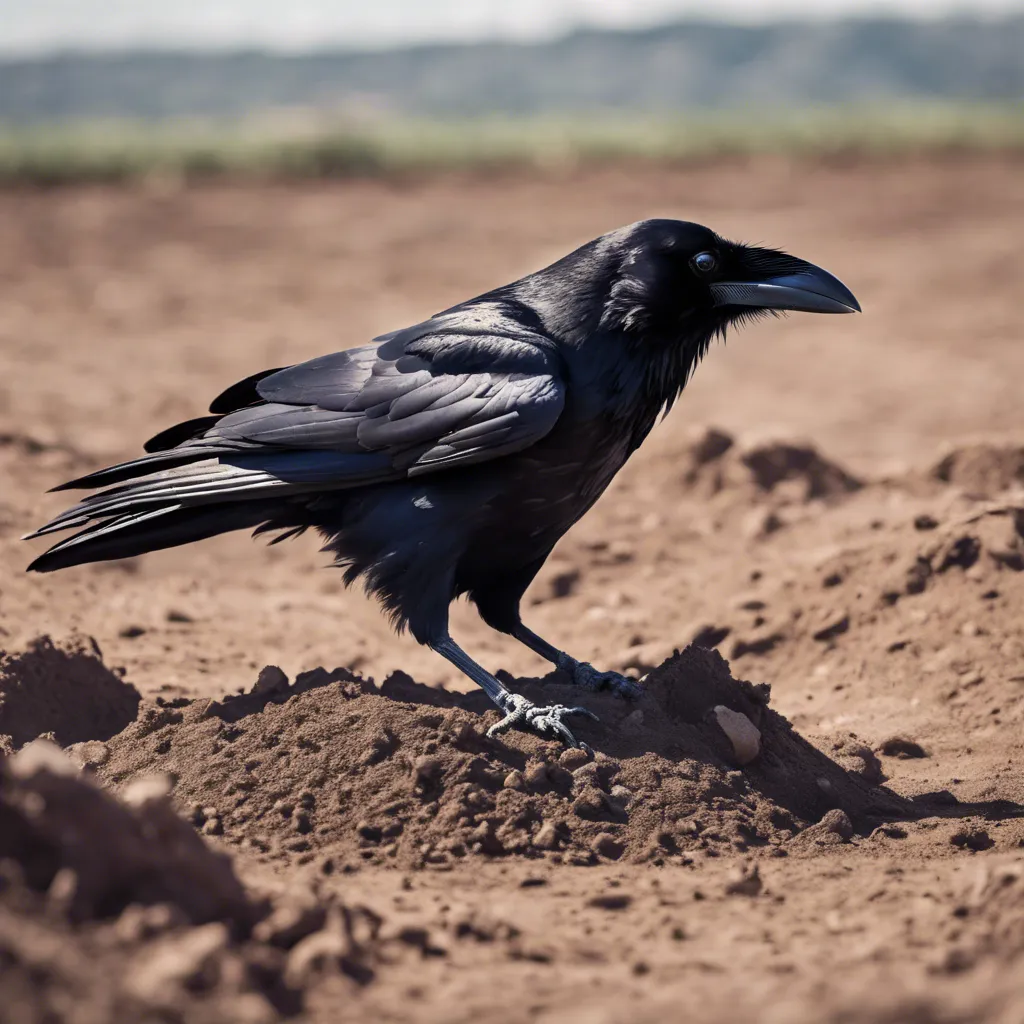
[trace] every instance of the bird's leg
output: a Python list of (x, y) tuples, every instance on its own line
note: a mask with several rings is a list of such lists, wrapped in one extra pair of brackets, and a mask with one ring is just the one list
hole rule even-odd
[(429, 642), (429, 646), (479, 685), (506, 717), (488, 729), (488, 736), (495, 736), (517, 726), (542, 736), (558, 738), (571, 747), (587, 749), (585, 744), (578, 742), (563, 720), (574, 715), (588, 717), (596, 721), (598, 717), (584, 707), (570, 707), (561, 705), (537, 706), (521, 695), (510, 691), (468, 655), (448, 635), (438, 640)]
[(512, 629), (512, 635), (542, 657), (554, 664), (558, 669), (565, 672), (576, 686), (593, 691), (610, 691), (619, 696), (626, 698), (635, 698), (640, 696), (642, 689), (636, 682), (623, 675), (611, 671), (601, 672), (588, 663), (578, 661), (549, 643), (520, 622)]

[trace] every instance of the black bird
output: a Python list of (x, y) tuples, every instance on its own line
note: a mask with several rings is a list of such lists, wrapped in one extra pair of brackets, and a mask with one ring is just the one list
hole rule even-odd
[(344, 571), (346, 585), (361, 577), (399, 630), (406, 628), (478, 683), (505, 715), (492, 734), (517, 724), (577, 745), (563, 719), (590, 711), (558, 705), (540, 708), (509, 690), (461, 649), (448, 633), (448, 605), (466, 594), (490, 626), (515, 637), (563, 671), (579, 686), (635, 696), (639, 687), (626, 677), (577, 661), (527, 628), (520, 619), (520, 599), (559, 539), (590, 508), (682, 390), (713, 339), (733, 325), (782, 309), (844, 314), (860, 308), (852, 293), (830, 273), (780, 251), (732, 243), (695, 223), (653, 218), (610, 232), (580, 247), (551, 266), (360, 347), (249, 376), (214, 399), (208, 415), (173, 426), (147, 442), (143, 457), (89, 474), (55, 489), (104, 487), (29, 536), (84, 526), (37, 558), (28, 568), (44, 572), (93, 561), (133, 556), (245, 528), (280, 532), (274, 542), (315, 527)]

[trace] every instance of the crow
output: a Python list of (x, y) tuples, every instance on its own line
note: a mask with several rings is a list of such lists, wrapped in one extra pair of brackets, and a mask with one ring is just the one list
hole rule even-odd
[(142, 457), (88, 474), (54, 489), (103, 487), (27, 537), (84, 527), (35, 559), (28, 569), (45, 572), (89, 562), (134, 556), (240, 529), (277, 533), (273, 543), (315, 527), (349, 584), (361, 578), (399, 630), (405, 629), (477, 682), (505, 716), (489, 733), (519, 726), (579, 747), (565, 719), (592, 713), (581, 707), (537, 706), (506, 688), (448, 635), (449, 604), (465, 594), (489, 626), (515, 637), (586, 690), (606, 689), (626, 698), (641, 692), (635, 681), (576, 660), (530, 630), (519, 617), (522, 596), (562, 535), (589, 510), (664, 412), (671, 408), (713, 340), (735, 325), (784, 310), (842, 314), (861, 310), (852, 293), (829, 272), (778, 250), (733, 243), (697, 223), (650, 218), (604, 234), (543, 269), (353, 349), (254, 374), (222, 392), (205, 415), (168, 428), (147, 442)]

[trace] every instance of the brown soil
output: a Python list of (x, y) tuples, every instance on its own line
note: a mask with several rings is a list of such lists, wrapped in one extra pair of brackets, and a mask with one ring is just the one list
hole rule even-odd
[[(1012, 161), (984, 158), (820, 167), (769, 161), (683, 170), (623, 169), (549, 177), (170, 191), (77, 190), (0, 195), (0, 473), (0, 750), (0, 1021), (513, 1021), (1016, 1022), (1024, 1018), (1024, 781), (1020, 767), (1024, 690), (1024, 488), (1016, 226), (1024, 209), (1024, 176)], [(585, 697), (602, 722), (579, 724), (594, 758), (521, 734), (485, 738), (496, 713), (440, 660), (390, 631), (361, 594), (346, 592), (308, 541), (267, 549), (239, 536), (126, 562), (29, 578), (21, 535), (59, 505), (43, 491), (70, 475), (137, 452), (140, 441), (246, 373), (354, 343), (515, 276), (609, 226), (652, 214), (688, 215), (735, 236), (781, 244), (840, 273), (865, 305), (861, 318), (792, 317), (745, 331), (711, 354), (673, 414), (553, 557), (528, 597), (530, 625), (594, 664), (646, 677), (639, 703)], [(532, 698), (579, 699), (535, 658), (458, 606), (453, 629), (465, 646)], [(761, 736), (753, 760), (726, 735), (738, 712)]]

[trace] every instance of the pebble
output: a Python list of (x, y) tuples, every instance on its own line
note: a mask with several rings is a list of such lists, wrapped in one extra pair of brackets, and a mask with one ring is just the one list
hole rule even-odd
[(737, 763), (745, 765), (753, 761), (761, 753), (761, 733), (745, 714), (733, 710), (723, 705), (718, 705), (713, 710), (717, 722), (732, 744)]

